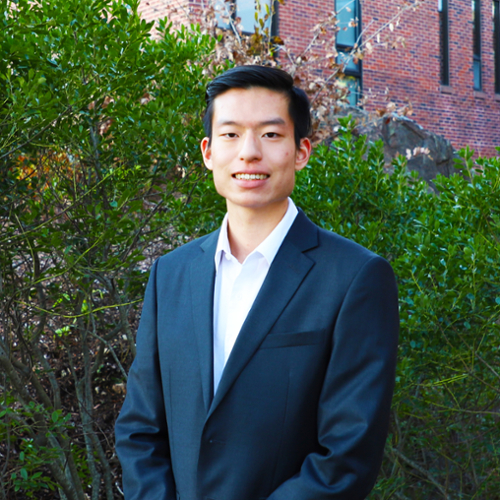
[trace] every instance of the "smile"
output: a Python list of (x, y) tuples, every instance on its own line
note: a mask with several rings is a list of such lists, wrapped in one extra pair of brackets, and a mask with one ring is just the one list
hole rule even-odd
[(269, 175), (265, 174), (249, 174), (237, 173), (239, 174), (234, 174), (234, 177), (239, 180), (263, 180), (269, 177)]

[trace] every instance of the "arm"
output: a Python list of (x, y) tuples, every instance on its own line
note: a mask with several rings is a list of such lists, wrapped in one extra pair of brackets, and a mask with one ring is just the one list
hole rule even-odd
[(363, 266), (354, 278), (346, 294), (334, 327), (332, 351), (320, 397), (318, 411), (318, 440), (323, 452), (307, 454), (298, 473), (282, 484), (269, 496), (267, 500), (363, 500), (371, 490), (379, 470), (388, 429), (391, 401), (394, 384), (398, 332), (399, 328), (397, 289), (392, 269), (384, 259), (375, 256)]
[(157, 263), (152, 268), (146, 292), (137, 338), (137, 354), (129, 373), (127, 384), (127, 396), (115, 426), (116, 450), (123, 469), (123, 485), (126, 500), (174, 500), (177, 496), (171, 467), (168, 435), (157, 347), (156, 275)]

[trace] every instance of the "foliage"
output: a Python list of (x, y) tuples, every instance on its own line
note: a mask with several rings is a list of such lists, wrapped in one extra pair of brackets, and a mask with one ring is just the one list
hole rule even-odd
[[(210, 179), (204, 180), (197, 143), (201, 136), (200, 113), (206, 79), (222, 65), (207, 26), (172, 32), (168, 22), (159, 22), (157, 39), (149, 38), (150, 26), (137, 16), (137, 1), (108, 0), (32, 2), (2, 0), (0, 51), (0, 361), (0, 452), (5, 460), (0, 466), (0, 498), (119, 498), (119, 466), (113, 451), (112, 426), (122, 401), (127, 369), (135, 351), (134, 334), (139, 304), (151, 259), (188, 239), (218, 227), (225, 208)], [(435, 180), (440, 196), (432, 195), (425, 184), (406, 172), (404, 159), (397, 160), (390, 176), (385, 169), (381, 144), (370, 146), (352, 134), (352, 123), (341, 119), (341, 131), (331, 147), (319, 146), (308, 167), (298, 175), (294, 199), (316, 223), (354, 240), (391, 260), (398, 277), (401, 309), (401, 342), (391, 432), (379, 481), (371, 499), (499, 499), (499, 370), (500, 284), (498, 258), (500, 231), (499, 206), (500, 158), (472, 160), (472, 152), (462, 151), (461, 175)], [(256, 62), (255, 43), (268, 44), (265, 31), (262, 37), (234, 48), (238, 62)], [(218, 52), (226, 40), (216, 31)], [(323, 26), (327, 36), (333, 20)]]
[(201, 175), (198, 148), (201, 130), (199, 112), (206, 82), (202, 63), (213, 48), (213, 42), (194, 27), (174, 33), (166, 21), (160, 22), (158, 39), (150, 38), (151, 26), (137, 15), (137, 1), (109, 0), (36, 2), (21, 0), (1, 3), (0, 76), (0, 298), (2, 310), (0, 325), (0, 452), (8, 459), (2, 466), (0, 498), (44, 497), (54, 487), (64, 499), (114, 498), (119, 480), (111, 435), (113, 422), (121, 401), (126, 368), (135, 351), (134, 336), (137, 304), (141, 301), (149, 258), (180, 243), (172, 224)]
[(462, 150), (460, 166), (464, 174), (438, 178), (435, 182), (440, 194), (436, 196), (430, 192), (426, 184), (406, 172), (404, 159), (398, 160), (391, 176), (384, 172), (382, 144), (367, 149), (365, 139), (352, 136), (352, 123), (342, 120), (343, 131), (331, 148), (324, 146), (318, 148), (307, 169), (299, 174), (294, 199), (319, 225), (356, 241), (390, 260), (398, 279), (401, 323), (399, 361), (393, 409), (393, 421), (380, 480), (370, 498), (379, 500), (392, 498), (411, 499), (498, 499), (500, 488), (500, 432), (500, 367), (499, 358), (500, 322), (500, 269), (498, 257), (500, 249), (500, 158), (481, 159), (474, 165), (471, 150)]

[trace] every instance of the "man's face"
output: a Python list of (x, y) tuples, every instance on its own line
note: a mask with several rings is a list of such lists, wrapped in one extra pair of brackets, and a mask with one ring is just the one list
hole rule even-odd
[(253, 87), (249, 89), (232, 89), (218, 96), (214, 101), (211, 145), (208, 138), (204, 138), (201, 144), (205, 165), (212, 171), (217, 192), (227, 200), (228, 211), (234, 210), (238, 207), (256, 210), (281, 211), (286, 205), (286, 200), (294, 188), (295, 172), (306, 166), (311, 150), (311, 145), (309, 139), (301, 139), (300, 147), (296, 147), (294, 136), (294, 126), (288, 111), (288, 100), (284, 94), (261, 87)]

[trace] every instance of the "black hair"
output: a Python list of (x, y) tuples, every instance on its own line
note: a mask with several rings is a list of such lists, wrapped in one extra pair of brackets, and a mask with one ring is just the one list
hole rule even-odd
[(211, 140), (212, 133), (213, 103), (216, 97), (229, 90), (235, 88), (248, 89), (252, 87), (263, 87), (283, 94), (289, 99), (289, 113), (294, 125), (294, 137), (297, 149), (300, 145), (300, 139), (307, 137), (311, 131), (311, 117), (309, 100), (305, 92), (294, 85), (293, 78), (285, 71), (272, 67), (252, 65), (234, 67), (220, 75), (208, 84), (205, 95), (206, 107), (203, 122), (206, 136)]

